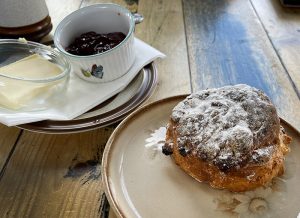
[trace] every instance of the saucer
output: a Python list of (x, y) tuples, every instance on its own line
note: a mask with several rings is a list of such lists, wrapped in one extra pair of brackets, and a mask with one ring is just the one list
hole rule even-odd
[(152, 95), (157, 83), (157, 72), (155, 64), (152, 62), (143, 68), (128, 86), (124, 90), (102, 103), (85, 113), (72, 120), (65, 121), (53, 120), (48, 120), (19, 125), (17, 127), (34, 132), (58, 134), (74, 133), (79, 132), (86, 131), (106, 126), (118, 122), (124, 118)]

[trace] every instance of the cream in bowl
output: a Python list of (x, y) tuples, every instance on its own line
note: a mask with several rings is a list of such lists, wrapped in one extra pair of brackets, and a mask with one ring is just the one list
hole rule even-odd
[(16, 40), (0, 40), (0, 107), (15, 110), (40, 110), (48, 107), (48, 99), (55, 94), (59, 94), (66, 85), (70, 71), (70, 65), (62, 55), (50, 48), (41, 44), (32, 42), (23, 42)]
[(83, 79), (92, 82), (107, 82), (112, 81), (121, 77), (128, 72), (133, 63), (135, 58), (134, 41), (134, 31), (135, 23), (134, 18), (130, 11), (116, 4), (95, 4), (78, 10), (72, 13), (62, 20), (55, 31), (54, 38), (55, 45), (59, 50), (71, 63), (73, 72)]

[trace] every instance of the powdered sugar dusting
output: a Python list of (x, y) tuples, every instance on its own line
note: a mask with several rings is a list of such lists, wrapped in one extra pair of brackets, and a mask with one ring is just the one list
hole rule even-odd
[(269, 143), (277, 140), (280, 128), (279, 120), (275, 108), (264, 93), (256, 89), (246, 85), (237, 85), (235, 86), (228, 86), (217, 89), (210, 89), (198, 92), (191, 95), (177, 105), (173, 110), (171, 118), (176, 124), (177, 132), (178, 133), (177, 140), (178, 147), (183, 147), (188, 150), (194, 152), (202, 159), (213, 163), (221, 169), (226, 170), (232, 167), (240, 167), (245, 160), (249, 160), (254, 153), (254, 159), (259, 160), (254, 163), (261, 163), (265, 158), (273, 149), (269, 148)]
[(165, 143), (166, 127), (161, 127), (157, 129), (152, 133), (151, 132), (151, 137), (148, 138), (144, 141), (148, 143), (144, 145), (148, 148), (150, 147), (154, 149), (155, 150), (160, 150), (161, 152), (163, 144)]
[(254, 150), (253, 153), (251, 162), (252, 161), (254, 163), (260, 164), (261, 163), (267, 162), (270, 158), (270, 154), (272, 154), (274, 150), (274, 146), (270, 145), (271, 146), (261, 148), (259, 149)]

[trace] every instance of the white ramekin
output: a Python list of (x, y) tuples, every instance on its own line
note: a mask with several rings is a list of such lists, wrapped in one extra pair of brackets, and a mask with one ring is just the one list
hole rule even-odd
[[(54, 35), (54, 42), (56, 47), (70, 62), (72, 66), (72, 71), (78, 75), (82, 79), (92, 82), (108, 82), (121, 77), (128, 72), (133, 63), (135, 58), (134, 41), (134, 31), (135, 23), (133, 15), (127, 9), (115, 4), (95, 4), (78, 10), (65, 17), (59, 24)], [(93, 31), (99, 33), (122, 32), (126, 35), (126, 38), (117, 46), (105, 52), (98, 54), (86, 56), (77, 56), (66, 52), (65, 48), (71, 44), (74, 39), (83, 33)]]

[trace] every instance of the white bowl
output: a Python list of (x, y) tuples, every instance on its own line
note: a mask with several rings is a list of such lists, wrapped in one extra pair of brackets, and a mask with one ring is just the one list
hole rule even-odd
[[(133, 63), (135, 58), (134, 41), (134, 31), (135, 23), (133, 15), (127, 9), (115, 4), (95, 4), (78, 10), (70, 14), (59, 23), (54, 35), (54, 41), (55, 45), (59, 50), (71, 63), (74, 72), (82, 79), (92, 82), (108, 82), (121, 77), (128, 72)], [(90, 32), (91, 31), (98, 33), (123, 32), (127, 37), (119, 44), (115, 47), (105, 52), (98, 54), (86, 56), (79, 56), (68, 53), (65, 49), (67, 47), (72, 43), (75, 38), (86, 32)], [(98, 72), (96, 73), (92, 73), (95, 68)]]

